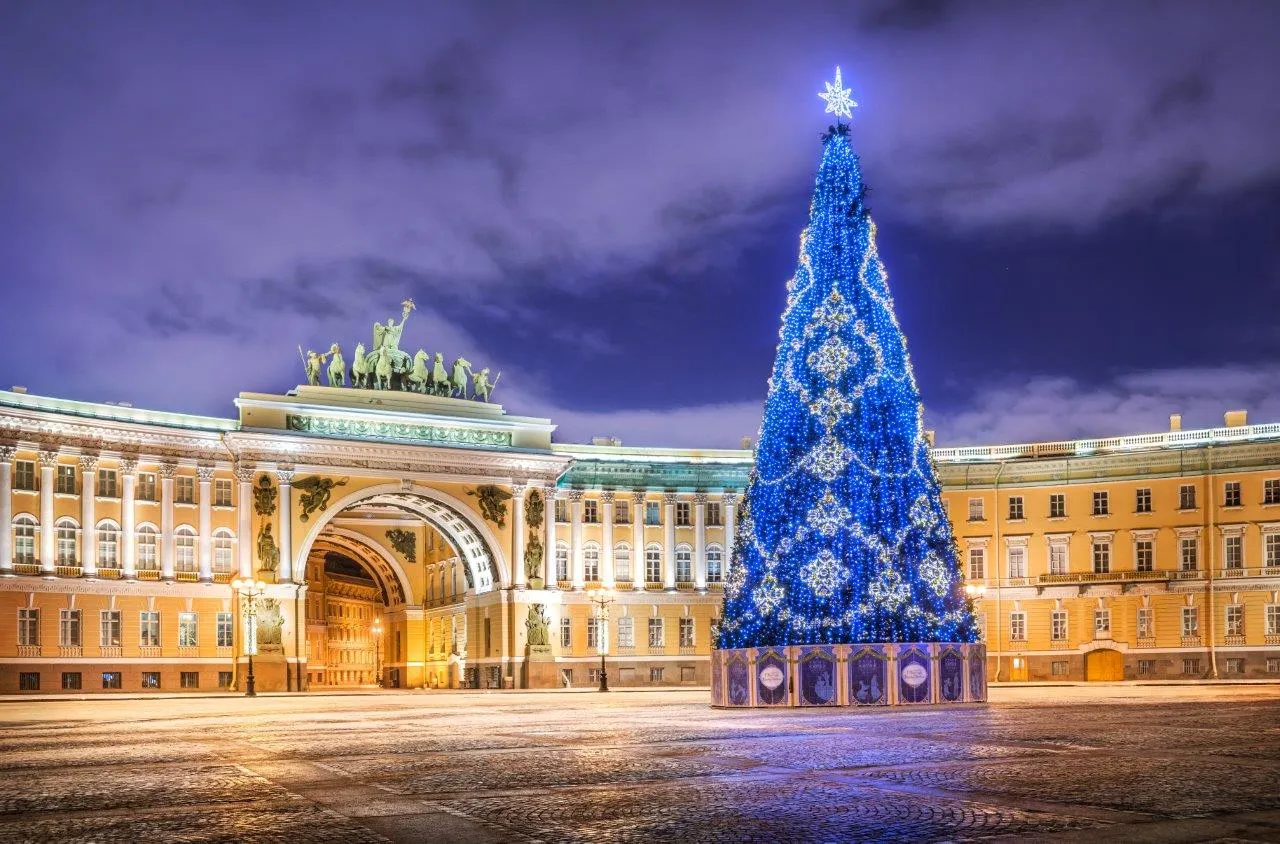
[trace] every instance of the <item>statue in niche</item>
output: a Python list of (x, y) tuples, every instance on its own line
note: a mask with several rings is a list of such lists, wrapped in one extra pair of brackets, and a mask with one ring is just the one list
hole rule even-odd
[(549, 635), (548, 630), (549, 620), (544, 614), (544, 604), (532, 604), (529, 609), (526, 621), (527, 635), (527, 644), (532, 647), (549, 647)]
[(386, 537), (394, 549), (412, 563), (416, 563), (416, 534), (412, 531), (399, 528), (394, 528), (386, 531)]
[(257, 622), (257, 637), (259, 646), (273, 646), (273, 649), (278, 648), (282, 645), (282, 630), (284, 619), (280, 609), (278, 600), (274, 598), (262, 598), (256, 614)]
[(254, 490), (254, 510), (257, 515), (267, 517), (275, 514), (278, 491), (271, 483), (267, 475), (259, 475), (258, 485)]
[(453, 364), (450, 382), (450, 394), (462, 398), (467, 398), (467, 389), (468, 379), (471, 373), (470, 369), (471, 363), (464, 358), (458, 357)]
[(505, 527), (505, 519), (507, 511), (507, 501), (513, 497), (511, 493), (495, 485), (483, 485), (468, 491), (467, 495), (477, 497), (482, 514), (486, 520), (493, 522), (500, 528)]
[(524, 563), (527, 580), (533, 588), (540, 588), (532, 585), (536, 582), (542, 584), (542, 568), (544, 549), (541, 541), (536, 534), (531, 534), (525, 548)]
[(263, 526), (258, 536), (257, 543), (257, 549), (259, 564), (258, 571), (261, 572), (274, 574), (277, 570), (279, 562), (279, 550), (273, 537), (271, 524), (267, 522)]
[(545, 511), (544, 500), (540, 491), (536, 489), (532, 489), (528, 494), (525, 501), (525, 516), (526, 522), (530, 527), (531, 531), (536, 530), (535, 526), (540, 526), (543, 522)]
[(473, 398), (479, 398), (486, 403), (489, 402), (492, 391), (496, 388), (497, 383), (501, 376), (501, 372), (494, 378), (492, 382), (489, 381), (489, 368), (485, 367), (473, 375)]
[(429, 383), (431, 379), (431, 375), (427, 367), (429, 356), (427, 352), (420, 348), (415, 354), (411, 372), (407, 375), (406, 380), (414, 392), (427, 392)]
[(333, 343), (327, 355), (331, 358), (327, 372), (328, 386), (331, 387), (346, 386), (346, 365), (338, 343)]
[(366, 352), (364, 344), (360, 341), (355, 348), (352, 366), (352, 386), (358, 388), (369, 388), (369, 375), (372, 369), (370, 359)]
[(316, 475), (294, 481), (293, 486), (302, 492), (299, 502), (302, 511), (299, 517), (302, 522), (307, 522), (315, 511), (326, 511), (332, 491), (336, 487), (346, 485), (346, 478), (336, 481), (331, 478), (323, 478)]

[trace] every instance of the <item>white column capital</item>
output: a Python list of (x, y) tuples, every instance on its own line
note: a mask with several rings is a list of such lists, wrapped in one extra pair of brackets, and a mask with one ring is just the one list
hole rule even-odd
[(291, 485), (293, 479), (295, 475), (294, 467), (281, 467), (276, 469), (277, 480), (282, 485)]
[(215, 467), (210, 465), (198, 465), (197, 472), (198, 479), (201, 484), (208, 484), (214, 479), (215, 473)]
[(647, 496), (647, 492), (644, 490), (636, 490), (631, 493), (632, 499), (637, 508), (643, 505)]
[(610, 504), (614, 503), (616, 494), (614, 490), (603, 490), (600, 494), (601, 501), (605, 504)]
[(121, 458), (120, 463), (120, 471), (123, 477), (131, 478), (136, 476), (138, 468), (138, 459), (134, 456), (126, 456)]
[(663, 501), (665, 506), (674, 506), (678, 500), (678, 494), (674, 492), (667, 492), (663, 494)]
[(176, 473), (177, 465), (175, 462), (162, 462), (159, 466), (159, 473), (164, 480), (171, 480)]
[(59, 451), (55, 449), (41, 449), (38, 454), (38, 459), (42, 468), (47, 468), (52, 469), (57, 465), (59, 458)]
[(238, 481), (242, 483), (252, 483), (257, 470), (253, 463), (236, 463), (234, 469), (234, 473)]
[(96, 470), (99, 462), (99, 455), (95, 454), (82, 454), (78, 456), (78, 462), (82, 471), (87, 472), (92, 472)]
[(578, 489), (572, 489), (567, 491), (567, 496), (570, 501), (575, 504), (582, 501), (585, 496), (585, 491)]
[(16, 446), (8, 444), (0, 444), (0, 463), (8, 464), (8, 463), (12, 462), (17, 452)]

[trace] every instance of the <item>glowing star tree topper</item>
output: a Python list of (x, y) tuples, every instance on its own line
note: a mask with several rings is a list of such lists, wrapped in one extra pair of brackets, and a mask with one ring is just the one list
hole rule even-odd
[(826, 93), (819, 92), (818, 96), (827, 102), (825, 113), (834, 113), (838, 117), (851, 118), (853, 109), (859, 104), (850, 97), (851, 89), (843, 88), (841, 69), (836, 66), (834, 82), (825, 83)]

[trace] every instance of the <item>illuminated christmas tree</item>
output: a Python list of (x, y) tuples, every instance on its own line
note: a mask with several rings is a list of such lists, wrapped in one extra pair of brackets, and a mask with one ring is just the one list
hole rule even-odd
[(964, 591), (951, 530), (927, 447), (919, 393), (875, 241), (876, 231), (865, 204), (866, 192), (845, 122), (854, 104), (837, 78), (822, 96), (838, 122), (826, 133), (807, 226), (801, 236), (798, 266), (791, 280), (751, 478), (742, 507), (733, 558), (729, 567), (718, 646), (724, 648), (871, 642), (976, 642), (978, 632)]

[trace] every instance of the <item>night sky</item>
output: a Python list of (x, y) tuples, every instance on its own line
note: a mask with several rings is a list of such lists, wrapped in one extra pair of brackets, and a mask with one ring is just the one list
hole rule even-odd
[(564, 442), (615, 434), (631, 445), (731, 446), (757, 430), (781, 312), (828, 120), (817, 94), (838, 63), (859, 104), (853, 123), (884, 258), (932, 427), (941, 446), (1161, 431), (1176, 410), (1189, 428), (1219, 424), (1224, 409), (1249, 408), (1251, 422), (1280, 420), (1280, 2), (800, 2), (748, 3), (14, 2), (0, 3), (0, 385), (23, 384), (33, 393), (231, 417), (238, 391), (284, 392), (303, 379), (296, 348), (352, 347), (411, 295), (418, 302), (401, 343), (504, 372), (495, 396), (511, 413), (552, 416)]

